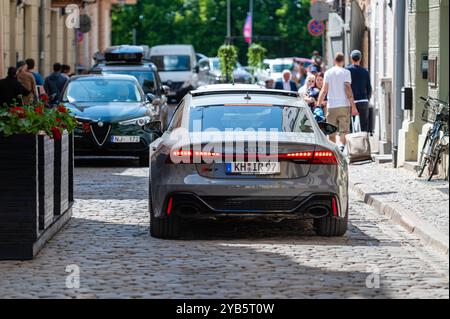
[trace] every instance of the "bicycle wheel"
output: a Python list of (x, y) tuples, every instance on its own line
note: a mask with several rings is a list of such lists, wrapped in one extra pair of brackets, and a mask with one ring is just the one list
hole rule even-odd
[(432, 130), (430, 129), (428, 132), (420, 154), (419, 164), (418, 177), (421, 178), (426, 167), (428, 161), (428, 157), (427, 156), (429, 148), (432, 145), (429, 145), (431, 140), (431, 134)]
[(442, 152), (442, 147), (439, 146), (441, 145), (438, 145), (428, 166), (428, 181), (431, 181), (432, 177), (436, 174), (436, 170), (438, 165), (439, 164)]

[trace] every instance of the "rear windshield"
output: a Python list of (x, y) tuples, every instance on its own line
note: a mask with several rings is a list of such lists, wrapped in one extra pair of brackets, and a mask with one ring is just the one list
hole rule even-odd
[(155, 84), (153, 72), (148, 70), (147, 71), (129, 70), (103, 70), (102, 73), (105, 74), (121, 74), (133, 76), (137, 79), (139, 83), (144, 90), (145, 93), (153, 92), (156, 89)]
[(190, 57), (187, 55), (161, 55), (159, 56), (151, 56), (151, 60), (157, 67), (159, 71), (191, 71), (190, 62)]
[(211, 106), (196, 107), (191, 110), (190, 117), (190, 130), (193, 131), (215, 129), (220, 131), (240, 129), (245, 130), (275, 130), (281, 132), (290, 132), (315, 133), (308, 113), (308, 108), (280, 106), (243, 106), (215, 105)]

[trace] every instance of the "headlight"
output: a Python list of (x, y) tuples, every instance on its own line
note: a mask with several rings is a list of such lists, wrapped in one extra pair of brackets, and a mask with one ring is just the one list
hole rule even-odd
[(144, 117), (139, 118), (123, 121), (118, 123), (121, 125), (134, 125), (143, 126), (151, 122), (151, 118), (147, 116)]

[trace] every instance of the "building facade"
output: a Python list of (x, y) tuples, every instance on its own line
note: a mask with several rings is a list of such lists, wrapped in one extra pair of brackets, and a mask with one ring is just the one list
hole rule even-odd
[[(330, 62), (336, 51), (342, 51), (348, 56), (352, 49), (362, 50), (364, 57), (363, 65), (369, 68), (372, 80), (373, 92), (371, 103), (374, 113), (374, 134), (372, 142), (373, 150), (380, 154), (391, 154), (395, 165), (400, 167), (405, 166), (411, 168), (416, 165), (427, 132), (431, 125), (422, 120), (424, 104), (419, 97), (428, 95), (449, 102), (449, 0), (334, 0), (329, 2), (332, 8), (328, 24), (327, 37), (327, 57)], [(446, 154), (439, 170), (440, 176), (448, 178), (448, 154)], [(411, 103), (403, 96), (404, 88), (413, 90)]]
[[(73, 70), (78, 66), (88, 67), (92, 65), (94, 53), (110, 45), (111, 31), (111, 9), (113, 4), (134, 4), (137, 0), (0, 0), (0, 78), (5, 75), (7, 67), (16, 65), (17, 61), (32, 57), (36, 62), (36, 67), (43, 75), (47, 75), (51, 72), (53, 63), (58, 62), (71, 65)], [(89, 26), (85, 29), (86, 33), (82, 33), (66, 25), (66, 21), (71, 18), (71, 11), (67, 11), (68, 5), (78, 5), (80, 15), (85, 14), (89, 16)]]

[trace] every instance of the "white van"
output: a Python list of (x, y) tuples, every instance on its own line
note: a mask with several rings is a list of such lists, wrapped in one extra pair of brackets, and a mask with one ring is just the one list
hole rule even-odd
[(192, 45), (159, 45), (151, 48), (150, 53), (150, 60), (157, 66), (162, 82), (170, 88), (169, 99), (172, 102), (181, 100), (189, 91), (198, 88), (198, 69), (196, 55), (195, 51)]

